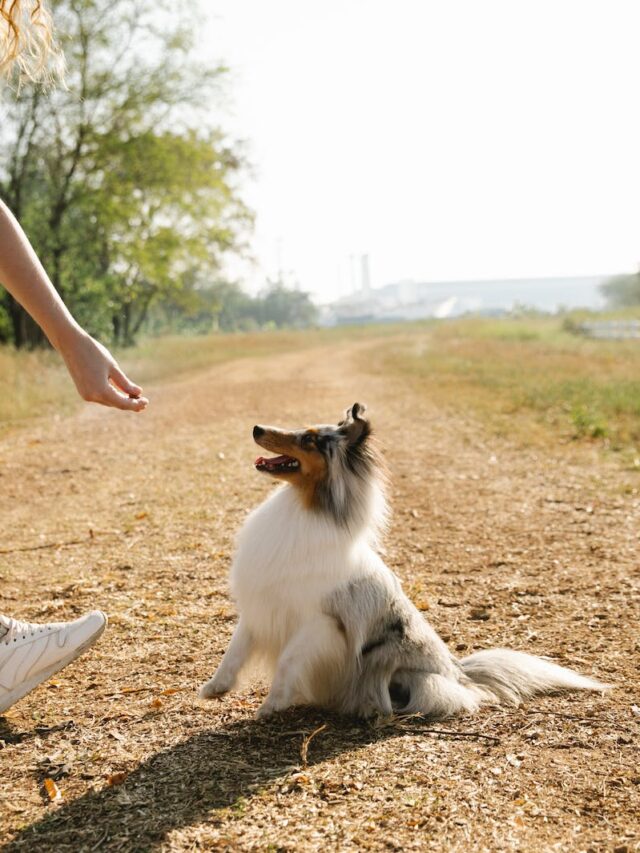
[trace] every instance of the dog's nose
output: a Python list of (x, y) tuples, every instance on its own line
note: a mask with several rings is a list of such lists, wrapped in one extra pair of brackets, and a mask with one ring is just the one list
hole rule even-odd
[(253, 429), (253, 437), (254, 439), (258, 439), (260, 437), (265, 433), (265, 429), (258, 425), (255, 425)]

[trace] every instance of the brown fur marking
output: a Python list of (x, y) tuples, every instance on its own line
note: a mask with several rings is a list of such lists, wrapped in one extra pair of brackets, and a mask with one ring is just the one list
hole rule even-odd
[[(289, 456), (297, 460), (300, 464), (300, 468), (295, 471), (268, 472), (270, 476), (289, 482), (300, 490), (304, 504), (309, 509), (313, 508), (317, 499), (317, 485), (323, 481), (327, 474), (327, 465), (324, 457), (314, 446), (308, 449), (300, 446), (298, 442), (296, 433), (270, 428), (256, 441), (261, 447), (274, 453)], [(306, 431), (317, 433), (316, 429), (310, 429)]]

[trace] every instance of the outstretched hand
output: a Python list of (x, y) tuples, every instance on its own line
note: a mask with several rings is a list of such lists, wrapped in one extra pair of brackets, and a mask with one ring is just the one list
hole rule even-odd
[(124, 410), (138, 412), (142, 411), (148, 406), (148, 399), (142, 396), (142, 388), (130, 380), (120, 368), (109, 350), (86, 333), (82, 331), (65, 344), (58, 347), (79, 393), (84, 400)]
[(143, 390), (124, 374), (109, 351), (89, 335), (76, 323), (53, 286), (21, 227), (7, 206), (0, 199), (0, 281), (41, 327), (51, 343), (61, 354), (80, 395), (86, 400), (128, 411), (143, 411), (148, 404), (148, 400), (141, 396)]

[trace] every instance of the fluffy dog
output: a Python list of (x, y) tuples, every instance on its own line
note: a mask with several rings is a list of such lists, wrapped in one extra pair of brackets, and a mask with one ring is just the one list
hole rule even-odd
[(261, 447), (279, 455), (255, 460), (256, 470), (285, 483), (249, 515), (239, 535), (231, 573), (231, 589), (239, 610), (239, 622), (214, 677), (202, 686), (200, 696), (208, 699), (233, 689), (241, 671), (253, 657), (265, 660), (273, 674), (271, 688), (257, 715), (261, 718), (294, 705), (310, 704), (364, 717), (402, 713), (419, 713), (435, 719), (476, 710), (483, 703), (505, 702), (514, 705), (533, 694), (568, 689), (602, 690), (606, 686), (535, 656), (503, 649), (481, 651), (458, 661), (402, 590), (399, 581), (379, 556), (376, 545), (388, 519), (382, 474), (364, 407), (356, 402), (339, 423), (289, 431), (255, 425), (252, 436)]

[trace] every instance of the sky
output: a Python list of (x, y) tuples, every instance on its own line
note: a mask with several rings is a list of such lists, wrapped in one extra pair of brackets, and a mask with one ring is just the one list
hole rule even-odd
[(633, 0), (236, 0), (208, 0), (200, 49), (211, 62), (222, 61), (231, 68), (222, 124), (233, 137), (245, 140), (252, 170), (241, 191), (257, 216), (250, 263), (231, 267), (253, 291), (280, 270), (323, 302), (349, 293), (354, 283), (351, 259), (368, 253), (373, 287), (404, 279), (445, 280), (604, 274), (636, 270), (640, 261), (640, 70), (638, 59), (640, 3)]

